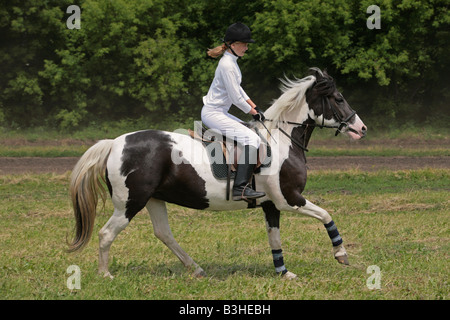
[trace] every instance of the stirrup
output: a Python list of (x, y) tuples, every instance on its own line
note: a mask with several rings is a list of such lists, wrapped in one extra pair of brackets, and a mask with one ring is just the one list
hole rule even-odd
[[(249, 187), (248, 188), (248, 183), (247, 185), (243, 187), (242, 191), (240, 190), (233, 189), (233, 200), (235, 201), (239, 201), (243, 200), (249, 202), (254, 199), (260, 198), (265, 196), (265, 193), (256, 191)], [(235, 195), (238, 191), (239, 193), (240, 194), (236, 195)]]

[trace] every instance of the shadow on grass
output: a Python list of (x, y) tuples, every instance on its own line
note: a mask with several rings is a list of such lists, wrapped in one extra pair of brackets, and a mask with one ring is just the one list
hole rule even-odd
[[(121, 263), (113, 260), (113, 262), (110, 267), (110, 270), (113, 275), (120, 276), (120, 274), (125, 275), (150, 275), (160, 277), (177, 277), (190, 276), (191, 274), (189, 270), (183, 266), (181, 262), (177, 261), (165, 263), (153, 263), (149, 260), (139, 261), (132, 261), (128, 263)], [(231, 276), (238, 275), (253, 277), (277, 277), (273, 267), (270, 263), (255, 263), (251, 264), (235, 263), (214, 263), (200, 262), (199, 264), (205, 272), (207, 278), (213, 278), (221, 280), (225, 280)]]

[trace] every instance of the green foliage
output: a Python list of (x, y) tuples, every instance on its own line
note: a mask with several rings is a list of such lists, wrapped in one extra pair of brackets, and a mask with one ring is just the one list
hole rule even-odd
[[(428, 110), (430, 104), (439, 105), (442, 112), (446, 110), (441, 103), (448, 100), (448, 90), (444, 88), (449, 79), (450, 66), (448, 57), (444, 56), (450, 54), (450, 34), (448, 27), (450, 20), (450, 15), (446, 1), (399, 1), (387, 0), (377, 3), (381, 11), (381, 29), (367, 29), (366, 22), (369, 16), (365, 11), (374, 1), (348, 1), (344, 0), (320, 2), (292, 1), (268, 1), (264, 2), (264, 10), (256, 14), (253, 30), (263, 45), (257, 46), (251, 57), (251, 68), (260, 67), (256, 79), (265, 73), (265, 81), (275, 84), (277, 77), (306, 74), (308, 67), (315, 66), (326, 68), (337, 80), (338, 84), (345, 89), (348, 100), (358, 103), (355, 107), (359, 112), (368, 115), (388, 117), (388, 120), (404, 119), (407, 114), (413, 119), (420, 119), (421, 113)], [(255, 86), (260, 85), (254, 80)]]
[(203, 98), (211, 82), (217, 61), (206, 57), (206, 49), (219, 45), (227, 26), (238, 20), (250, 25), (256, 42), (240, 63), (244, 76), (243, 86), (257, 104), (266, 107), (279, 95), (278, 77), (304, 77), (311, 66), (328, 69), (344, 92), (347, 99), (361, 115), (392, 120), (423, 120), (430, 107), (448, 116), (450, 61), (448, 57), (450, 53), (450, 15), (446, 0), (413, 1), (409, 0), (384, 0), (377, 3), (381, 11), (381, 29), (367, 29), (366, 22), (370, 15), (365, 11), (374, 1), (338, 0), (321, 1), (259, 0), (250, 2), (194, 0), (155, 1), (137, 0), (82, 0), (77, 3), (81, 9), (81, 29), (67, 29), (66, 22), (70, 15), (66, 10), (73, 1), (47, 0), (37, 2), (0, 0), (0, 63), (2, 74), (0, 81), (0, 123), (12, 127), (47, 125), (68, 129), (86, 125), (95, 119), (119, 120), (124, 118), (137, 119), (143, 116), (156, 123), (172, 118), (178, 121), (199, 117)]

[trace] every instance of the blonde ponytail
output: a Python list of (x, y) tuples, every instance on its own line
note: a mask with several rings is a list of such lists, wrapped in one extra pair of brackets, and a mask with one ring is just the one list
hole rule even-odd
[(220, 56), (225, 52), (227, 48), (225, 44), (222, 44), (212, 49), (208, 49), (207, 53), (209, 57), (216, 58)]

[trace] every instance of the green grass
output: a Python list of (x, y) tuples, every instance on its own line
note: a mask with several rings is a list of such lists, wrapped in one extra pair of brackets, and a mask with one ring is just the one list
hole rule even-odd
[[(111, 251), (110, 269), (116, 277), (112, 280), (97, 276), (98, 250), (98, 231), (106, 223), (112, 211), (111, 201), (107, 202), (105, 211), (98, 214), (92, 240), (84, 251), (74, 254), (65, 253), (65, 241), (74, 224), (67, 189), (68, 175), (24, 175), (0, 177), (0, 217), (2, 224), (0, 232), (0, 296), (4, 299), (449, 299), (449, 212), (450, 170), (429, 170), (411, 171), (381, 171), (368, 173), (357, 171), (311, 173), (304, 193), (307, 198), (330, 212), (340, 231), (349, 255), (351, 265), (347, 267), (338, 264), (332, 256), (330, 240), (319, 221), (283, 211), (281, 219), (281, 233), (286, 266), (299, 277), (293, 281), (282, 281), (275, 275), (266, 233), (262, 210), (256, 209), (228, 212), (197, 211), (169, 204), (169, 220), (175, 237), (180, 244), (206, 272), (208, 276), (201, 279), (192, 278), (172, 252), (153, 235), (150, 219), (145, 211), (138, 214), (114, 242)], [(366, 269), (371, 265), (378, 265), (382, 273), (381, 290), (369, 290), (365, 284), (369, 276)], [(81, 290), (69, 290), (66, 285), (68, 267), (75, 264), (81, 268)]]
[(92, 145), (86, 144), (82, 145), (73, 145), (51, 146), (0, 146), (0, 156), (5, 157), (66, 157), (79, 157)]
[[(446, 128), (435, 128), (431, 126), (427, 126), (420, 128), (405, 125), (397, 128), (390, 128), (376, 127), (369, 131), (368, 135), (364, 140), (350, 143), (347, 138), (340, 136), (336, 138), (333, 130), (315, 130), (310, 141), (308, 156), (411, 156), (415, 157), (428, 156), (450, 156), (450, 130)], [(0, 156), (7, 157), (79, 157), (92, 145), (98, 140), (108, 138), (114, 138), (128, 132), (145, 129), (161, 129), (172, 131), (178, 128), (193, 128), (195, 119), (190, 119), (183, 123), (150, 124), (142, 120), (136, 121), (126, 120), (115, 123), (92, 123), (91, 125), (77, 131), (64, 133), (52, 128), (34, 128), (11, 130), (0, 127)]]
[[(171, 131), (181, 128), (194, 128), (194, 121), (200, 121), (200, 117), (196, 118), (186, 118), (184, 122), (172, 120), (165, 122), (154, 123), (143, 117), (137, 120), (129, 119), (124, 119), (120, 121), (112, 121), (92, 122), (81, 128), (70, 131), (62, 131), (56, 128), (48, 127), (14, 128), (4, 127), (0, 127), (0, 140), (11, 139), (24, 139), (28, 141), (73, 139), (80, 140), (95, 140), (107, 138), (114, 138), (122, 134), (129, 132), (146, 129), (155, 129)], [(383, 122), (381, 125), (367, 118), (366, 123), (368, 127), (368, 134), (365, 140), (411, 139), (410, 138), (425, 140), (441, 140), (446, 141), (450, 136), (450, 128), (444, 124), (439, 126), (433, 124), (417, 125), (409, 123), (391, 123), (387, 124)], [(329, 129), (316, 129), (313, 134), (312, 140), (326, 140), (333, 139), (335, 130)]]
[(328, 147), (324, 147), (320, 146), (315, 148), (314, 146), (309, 147), (308, 156), (322, 157), (333, 156), (331, 157), (344, 156), (360, 156), (383, 157), (405, 156), (410, 157), (418, 157), (441, 156), (450, 156), (450, 148), (441, 147), (428, 149), (406, 148), (396, 148), (388, 146), (388, 147), (377, 145), (373, 146), (369, 146), (356, 149), (350, 149), (342, 146)]
[[(450, 148), (416, 149), (394, 148), (378, 146), (355, 149), (349, 149), (341, 146), (331, 147), (318, 147), (310, 146), (308, 156), (313, 157), (342, 156), (362, 156), (383, 157), (404, 156), (415, 157), (438, 156), (450, 156)], [(87, 142), (81, 145), (39, 146), (4, 146), (0, 145), (0, 157), (80, 157), (95, 142)]]

